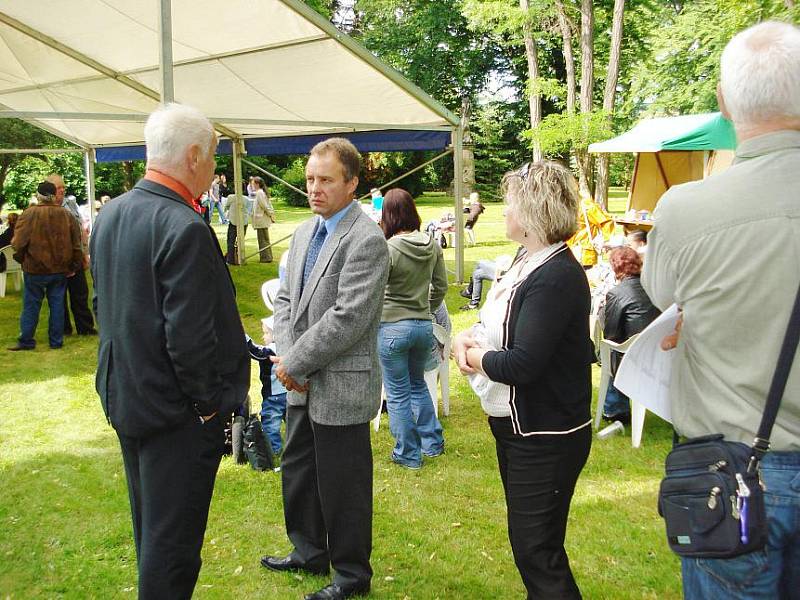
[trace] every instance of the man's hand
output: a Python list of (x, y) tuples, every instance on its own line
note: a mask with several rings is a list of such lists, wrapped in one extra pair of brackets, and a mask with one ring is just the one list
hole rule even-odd
[(681, 330), (683, 322), (683, 316), (681, 312), (676, 323), (675, 329), (674, 333), (666, 336), (661, 340), (660, 344), (661, 350), (668, 351), (674, 349), (677, 345)]
[(308, 391), (309, 387), (308, 383), (301, 385), (289, 375), (285, 367), (282, 363), (282, 357), (276, 356), (271, 356), (270, 359), (273, 364), (275, 364), (275, 375), (288, 391), (294, 391), (304, 393)]

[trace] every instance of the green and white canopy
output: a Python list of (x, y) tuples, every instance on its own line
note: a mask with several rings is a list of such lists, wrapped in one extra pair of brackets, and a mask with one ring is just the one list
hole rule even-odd
[(719, 112), (704, 114), (654, 118), (642, 120), (632, 129), (617, 137), (589, 145), (589, 151), (593, 153), (634, 152), (655, 152), (675, 150), (683, 151), (692, 150), (733, 150), (737, 146), (733, 125), (719, 113)]

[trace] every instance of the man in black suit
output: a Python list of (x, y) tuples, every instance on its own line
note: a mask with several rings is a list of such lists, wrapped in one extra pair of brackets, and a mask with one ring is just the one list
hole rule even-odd
[(96, 386), (106, 416), (119, 437), (128, 484), (138, 564), (140, 599), (190, 599), (201, 565), (200, 555), (215, 478), (224, 445), (222, 417), (244, 402), (249, 385), (249, 363), (244, 334), (235, 302), (234, 288), (215, 235), (191, 205), (210, 185), (215, 163), (216, 136), (210, 122), (195, 109), (171, 103), (151, 113), (144, 130), (147, 149), (147, 173), (133, 190), (109, 202), (97, 218), (91, 240), (91, 267), (95, 283), (94, 308), (101, 328)]

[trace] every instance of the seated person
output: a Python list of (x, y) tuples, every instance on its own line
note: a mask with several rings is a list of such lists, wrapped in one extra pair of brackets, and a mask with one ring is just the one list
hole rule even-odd
[(496, 279), (498, 273), (501, 274), (509, 269), (512, 263), (516, 261), (524, 252), (524, 248), (520, 246), (513, 260), (508, 256), (504, 255), (498, 256), (494, 261), (490, 260), (480, 260), (476, 265), (471, 276), (468, 284), (465, 289), (460, 292), (461, 296), (471, 300), (468, 304), (460, 307), (460, 310), (473, 310), (478, 308), (481, 301), (484, 280), (492, 282)]
[[(19, 215), (16, 213), (10, 213), (7, 217), (7, 223), (8, 227), (0, 234), (0, 248), (6, 247), (11, 245), (17, 220)], [(0, 272), (5, 272), (7, 268), (7, 262), (4, 254), (0, 254)]]
[[(645, 329), (661, 313), (653, 304), (642, 287), (640, 280), (642, 261), (636, 251), (628, 247), (618, 247), (610, 252), (609, 259), (618, 284), (607, 293), (604, 306), (600, 310), (598, 318), (603, 330), (603, 338), (620, 343)], [(613, 377), (621, 360), (620, 353), (612, 352), (611, 359), (611, 376), (603, 410), (603, 417), (610, 420), (619, 420), (625, 422), (630, 420), (630, 410), (629, 399), (615, 387)]]
[(643, 230), (633, 230), (626, 237), (627, 245), (634, 249), (638, 253), (642, 256), (646, 253), (647, 241), (647, 231)]
[(467, 215), (464, 226), (467, 229), (472, 229), (477, 221), (479, 216), (485, 211), (485, 207), (480, 203), (478, 192), (471, 192), (469, 199), (469, 206), (464, 207), (464, 211)]
[(264, 346), (255, 344), (251, 338), (247, 338), (248, 348), (251, 358), (259, 363), (260, 373), (262, 401), (260, 414), (263, 432), (270, 445), (274, 456), (279, 456), (282, 450), (281, 422), (286, 420), (286, 403), (287, 393), (285, 388), (276, 377), (274, 366), (270, 360), (270, 356), (275, 356), (275, 345), (273, 339), (273, 329), (274, 317), (269, 317), (261, 321), (264, 338)]

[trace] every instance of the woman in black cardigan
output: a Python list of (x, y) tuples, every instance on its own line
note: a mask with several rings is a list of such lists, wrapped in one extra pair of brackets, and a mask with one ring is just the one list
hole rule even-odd
[(576, 231), (578, 208), (576, 183), (569, 170), (555, 163), (544, 161), (528, 165), (503, 177), (503, 187), (506, 203), (505, 219), (508, 238), (523, 245), (526, 251), (492, 287), (480, 315), (480, 323), (456, 337), (454, 344), (455, 359), (480, 397), (496, 442), (497, 457), (507, 505), (509, 536), (516, 564), (531, 598), (580, 598), (580, 593), (571, 572), (564, 544), (568, 513), (576, 482), (588, 456), (590, 448), (591, 354), (589, 332), (590, 294), (585, 272), (564, 243)]

